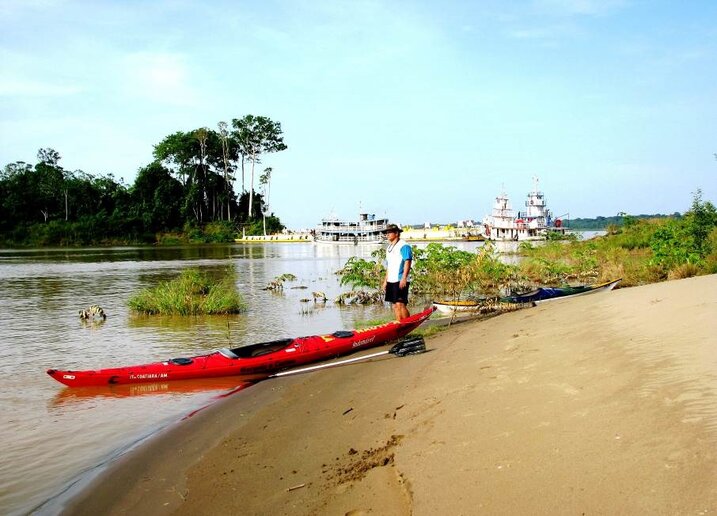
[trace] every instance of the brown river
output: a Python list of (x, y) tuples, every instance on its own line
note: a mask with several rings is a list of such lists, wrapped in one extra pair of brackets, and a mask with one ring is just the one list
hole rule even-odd
[[(131, 387), (69, 389), (56, 382), (45, 373), (48, 368), (93, 369), (157, 361), (284, 337), (326, 333), (354, 327), (355, 321), (391, 317), (389, 306), (341, 307), (331, 302), (343, 290), (335, 273), (353, 255), (368, 258), (374, 248), (358, 246), (336, 247), (309, 243), (267, 244), (161, 248), (135, 247), (25, 250), (0, 250), (0, 372), (4, 381), (0, 394), (2, 453), (0, 457), (0, 514), (56, 514), (66, 498), (82, 487), (104, 464), (162, 428), (219, 398), (235, 391), (240, 382), (231, 378), (206, 381), (148, 384)], [(142, 316), (131, 312), (126, 303), (135, 292), (176, 276), (183, 268), (194, 267), (210, 271), (225, 269), (229, 264), (235, 267), (239, 289), (248, 305), (247, 313), (231, 316), (187, 317)], [(78, 311), (96, 303), (108, 314), (105, 322), (87, 322), (79, 319)], [(286, 283), (283, 293), (263, 289), (269, 281), (284, 273), (294, 274), (298, 280)], [(326, 305), (304, 302), (315, 291), (324, 291), (330, 300)], [(465, 243), (457, 246), (467, 250), (479, 244)], [(250, 387), (234, 395), (251, 395)]]

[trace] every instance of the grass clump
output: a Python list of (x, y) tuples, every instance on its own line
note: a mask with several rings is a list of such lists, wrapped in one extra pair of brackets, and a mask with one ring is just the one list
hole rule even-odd
[(233, 314), (242, 312), (246, 310), (246, 306), (240, 294), (236, 289), (235, 272), (232, 268), (221, 278), (217, 279), (212, 278), (197, 269), (192, 268), (183, 271), (179, 277), (169, 281), (163, 282), (153, 288), (142, 290), (128, 301), (129, 307), (135, 311), (152, 315), (158, 314), (165, 315), (202, 315)]

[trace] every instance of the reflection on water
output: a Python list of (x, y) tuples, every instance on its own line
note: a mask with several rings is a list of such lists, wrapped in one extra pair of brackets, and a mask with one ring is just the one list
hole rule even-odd
[[(0, 397), (0, 410), (8, 417), (0, 429), (3, 451), (0, 460), (0, 513), (27, 512), (64, 488), (73, 478), (154, 431), (241, 385), (241, 379), (217, 380), (181, 385), (159, 384), (128, 389), (117, 388), (91, 392), (64, 388), (44, 373), (47, 368), (90, 369), (144, 363), (286, 337), (321, 334), (354, 327), (357, 320), (391, 319), (389, 306), (345, 307), (304, 301), (315, 291), (325, 292), (331, 301), (342, 292), (335, 273), (351, 255), (369, 258), (376, 246), (333, 246), (308, 243), (262, 244), (173, 247), (130, 247), (28, 250), (0, 250), (0, 369), (4, 382)], [(210, 273), (219, 273), (231, 265), (237, 272), (237, 285), (248, 306), (247, 313), (232, 316), (148, 317), (130, 313), (126, 304), (132, 294), (175, 276), (186, 267), (198, 267)], [(77, 311), (93, 304), (101, 305), (109, 317), (100, 324), (80, 320)], [(286, 283), (283, 293), (263, 290), (268, 282), (285, 272), (295, 275), (298, 280)], [(471, 251), (482, 243), (458, 242), (454, 246)]]
[(153, 396), (159, 399), (155, 402), (159, 402), (162, 396), (171, 396), (190, 395), (196, 393), (214, 393), (216, 398), (218, 392), (220, 396), (234, 392), (238, 389), (251, 385), (252, 381), (245, 381), (241, 378), (233, 377), (224, 377), (222, 378), (200, 379), (194, 380), (135, 384), (127, 385), (112, 385), (92, 387), (62, 388), (51, 401), (49, 406), (51, 410), (56, 408), (67, 407), (74, 405), (80, 408), (83, 404), (93, 406), (102, 398), (125, 398), (143, 396)]

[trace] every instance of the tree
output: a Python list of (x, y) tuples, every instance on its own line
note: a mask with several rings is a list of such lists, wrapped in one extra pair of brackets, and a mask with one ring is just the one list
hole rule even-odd
[(139, 170), (131, 191), (132, 206), (136, 216), (142, 220), (145, 230), (154, 232), (164, 230), (169, 230), (180, 228), (183, 224), (180, 207), (183, 190), (181, 183), (176, 179), (172, 177), (168, 170), (156, 161)]
[(232, 126), (236, 129), (233, 133), (239, 145), (241, 154), (247, 158), (251, 164), (248, 211), (248, 219), (252, 218), (254, 175), (255, 165), (261, 162), (262, 154), (284, 151), (287, 147), (283, 141), (283, 135), (280, 123), (263, 116), (247, 115), (241, 119), (232, 119)]
[(709, 248), (708, 237), (717, 224), (717, 211), (711, 202), (702, 200), (702, 192), (699, 188), (693, 195), (693, 200), (691, 208), (685, 215), (685, 221), (688, 234), (692, 237), (694, 243), (695, 251), (702, 257), (707, 255)]
[(61, 208), (61, 203), (59, 200), (64, 194), (65, 200), (65, 220), (68, 220), (67, 205), (67, 194), (66, 175), (64, 170), (59, 166), (60, 156), (58, 152), (50, 148), (43, 148), (38, 151), (37, 157), (39, 162), (35, 166), (36, 179), (38, 187), (36, 193), (40, 211), (44, 217), (44, 221), (47, 222), (51, 215), (59, 215)]
[(227, 220), (231, 220), (230, 200), (232, 196), (233, 190), (231, 187), (233, 180), (231, 161), (232, 161), (231, 152), (231, 139), (227, 128), (228, 126), (226, 122), (221, 121), (218, 123), (219, 137), (221, 143), (222, 155), (222, 161), (224, 176), (224, 181), (226, 186), (225, 197), (226, 198)]
[(57, 166), (61, 158), (59, 153), (53, 149), (49, 148), (42, 148), (38, 150), (37, 157), (39, 162), (46, 164), (50, 166)]
[(187, 133), (179, 131), (166, 137), (158, 144), (154, 146), (153, 154), (156, 160), (162, 163), (181, 178), (182, 184), (186, 186), (194, 172), (193, 165), (197, 158), (198, 151), (197, 142), (192, 133)]
[(263, 224), (264, 234), (266, 237), (266, 214), (270, 207), (270, 182), (272, 170), (271, 166), (264, 169), (264, 173), (260, 177), (260, 183), (263, 187), (263, 193), (265, 200), (264, 208), (262, 212), (263, 218)]
[(27, 222), (32, 220), (36, 211), (32, 205), (34, 176), (32, 165), (24, 162), (16, 162), (5, 166), (0, 176), (0, 229), (13, 229), (20, 221)]

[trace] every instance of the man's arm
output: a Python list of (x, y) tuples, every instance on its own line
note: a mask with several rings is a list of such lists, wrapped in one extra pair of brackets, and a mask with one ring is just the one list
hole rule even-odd
[(399, 287), (404, 289), (406, 285), (408, 281), (408, 277), (410, 272), (412, 260), (408, 259), (404, 261), (404, 268), (402, 277), (399, 283)]

